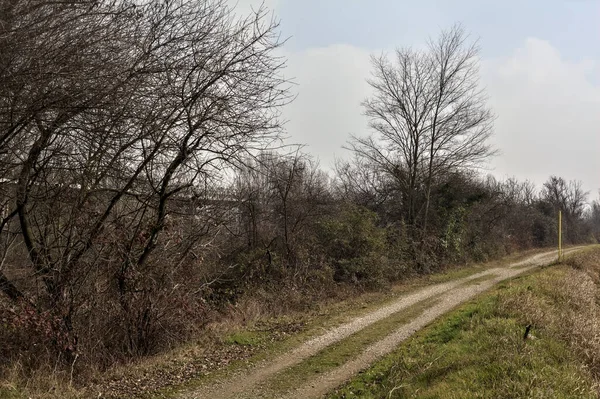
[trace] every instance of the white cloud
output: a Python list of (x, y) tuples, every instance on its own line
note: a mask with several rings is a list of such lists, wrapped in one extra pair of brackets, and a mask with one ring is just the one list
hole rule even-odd
[(563, 59), (558, 51), (549, 43), (540, 39), (530, 38), (510, 56), (484, 62), (482, 70), (483, 80), (490, 97), (490, 104), (498, 116), (494, 143), (503, 153), (492, 162), (496, 165), (495, 175), (514, 175), (521, 178), (528, 178), (540, 184), (551, 174), (563, 176), (568, 179), (582, 180), (586, 188), (591, 191), (593, 197), (600, 184), (600, 88), (592, 79), (597, 64), (589, 60), (574, 62)]
[(360, 104), (370, 92), (366, 79), (370, 73), (369, 51), (348, 45), (334, 45), (328, 47), (310, 49), (300, 52), (286, 54), (289, 60), (285, 75), (292, 77), (297, 86), (293, 89), (299, 94), (295, 101), (285, 109), (284, 118), (288, 120), (287, 129), (290, 136), (289, 142), (307, 144), (307, 151), (319, 158), (322, 166), (327, 169), (333, 166), (334, 156), (340, 157), (346, 151), (341, 148), (352, 134), (365, 134), (367, 128)]

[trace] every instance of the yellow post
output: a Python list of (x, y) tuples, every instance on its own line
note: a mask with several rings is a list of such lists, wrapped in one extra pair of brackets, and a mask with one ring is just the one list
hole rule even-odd
[(560, 263), (562, 256), (562, 211), (559, 210), (559, 215), (558, 234), (558, 260)]

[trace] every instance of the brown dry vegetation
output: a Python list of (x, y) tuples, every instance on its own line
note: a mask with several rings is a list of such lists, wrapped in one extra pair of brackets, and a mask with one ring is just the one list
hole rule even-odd
[(568, 343), (584, 361), (599, 383), (600, 381), (600, 249), (594, 249), (570, 256), (565, 262), (564, 266), (538, 274), (533, 283), (502, 297), (501, 305), (514, 313), (521, 314), (522, 321), (545, 331)]

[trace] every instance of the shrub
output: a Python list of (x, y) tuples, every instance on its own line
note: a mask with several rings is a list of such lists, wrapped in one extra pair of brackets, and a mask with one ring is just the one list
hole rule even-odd
[(334, 280), (339, 281), (362, 283), (385, 280), (384, 272), (389, 262), (386, 256), (387, 242), (387, 234), (386, 229), (377, 226), (378, 216), (364, 207), (356, 206), (343, 207), (337, 216), (328, 218), (320, 223), (318, 236), (327, 261), (334, 267)]

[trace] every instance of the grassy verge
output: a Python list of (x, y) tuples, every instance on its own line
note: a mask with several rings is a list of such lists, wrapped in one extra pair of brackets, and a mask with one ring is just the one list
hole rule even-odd
[[(572, 256), (562, 265), (555, 266), (503, 284), (488, 294), (463, 306), (421, 331), (391, 354), (329, 396), (330, 399), (355, 398), (506, 398), (525, 397), (564, 398), (596, 398), (600, 371), (600, 307), (597, 300), (600, 295), (600, 250), (596, 248)], [(532, 326), (529, 338), (524, 341), (523, 336), (527, 324)]]

